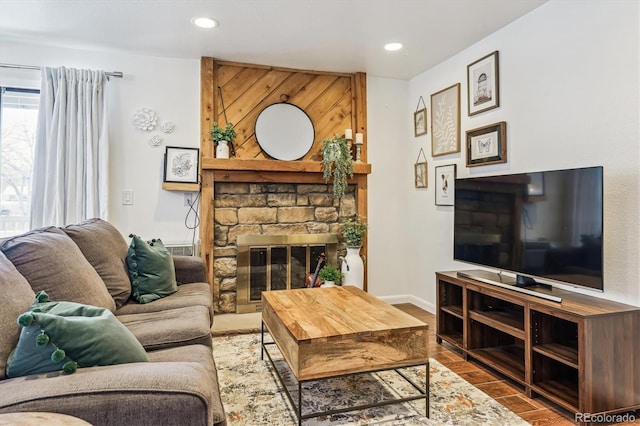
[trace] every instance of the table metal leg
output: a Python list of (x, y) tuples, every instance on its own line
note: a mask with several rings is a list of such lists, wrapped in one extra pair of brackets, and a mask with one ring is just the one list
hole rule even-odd
[(261, 360), (264, 360), (264, 349), (265, 351), (264, 344), (264, 336), (265, 326), (263, 321), (261, 324)]

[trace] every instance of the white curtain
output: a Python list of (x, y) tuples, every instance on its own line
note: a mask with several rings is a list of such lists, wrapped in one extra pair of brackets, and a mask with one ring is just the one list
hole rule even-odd
[(31, 229), (49, 225), (62, 226), (95, 217), (107, 219), (108, 183), (108, 126), (105, 87), (107, 80), (104, 71), (81, 70), (62, 68), (43, 68), (38, 123), (36, 137), (32, 186)]

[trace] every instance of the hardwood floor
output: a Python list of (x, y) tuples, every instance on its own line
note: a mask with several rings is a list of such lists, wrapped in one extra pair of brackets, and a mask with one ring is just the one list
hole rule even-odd
[[(486, 393), (534, 426), (554, 426), (575, 425), (573, 414), (549, 402), (543, 398), (531, 399), (524, 394), (522, 386), (472, 361), (464, 361), (463, 357), (450, 346), (446, 344), (441, 345), (436, 343), (435, 335), (436, 329), (436, 316), (412, 304), (396, 304), (395, 306), (428, 324), (430, 337), (429, 348), (429, 356), (443, 364), (467, 381)], [(632, 413), (635, 417), (635, 421), (631, 423), (603, 423), (609, 425), (613, 424), (620, 425), (640, 425), (640, 411)]]

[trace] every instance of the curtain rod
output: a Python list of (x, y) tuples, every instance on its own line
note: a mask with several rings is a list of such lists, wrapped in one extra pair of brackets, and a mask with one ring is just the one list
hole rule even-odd
[[(8, 64), (0, 63), (0, 67), (5, 68), (19, 69), (36, 70), (41, 70), (40, 66), (19, 65), (13, 64)], [(105, 72), (105, 75), (109, 77), (123, 78), (123, 73), (118, 71), (113, 71), (115, 72)]]

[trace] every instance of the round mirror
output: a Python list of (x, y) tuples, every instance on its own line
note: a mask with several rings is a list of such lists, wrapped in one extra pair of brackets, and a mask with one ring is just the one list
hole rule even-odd
[(261, 111), (256, 121), (255, 132), (258, 143), (262, 150), (274, 159), (283, 160), (296, 160), (302, 158), (312, 147), (314, 139), (314, 128), (311, 119), (301, 108), (289, 103), (280, 103), (270, 105)]

